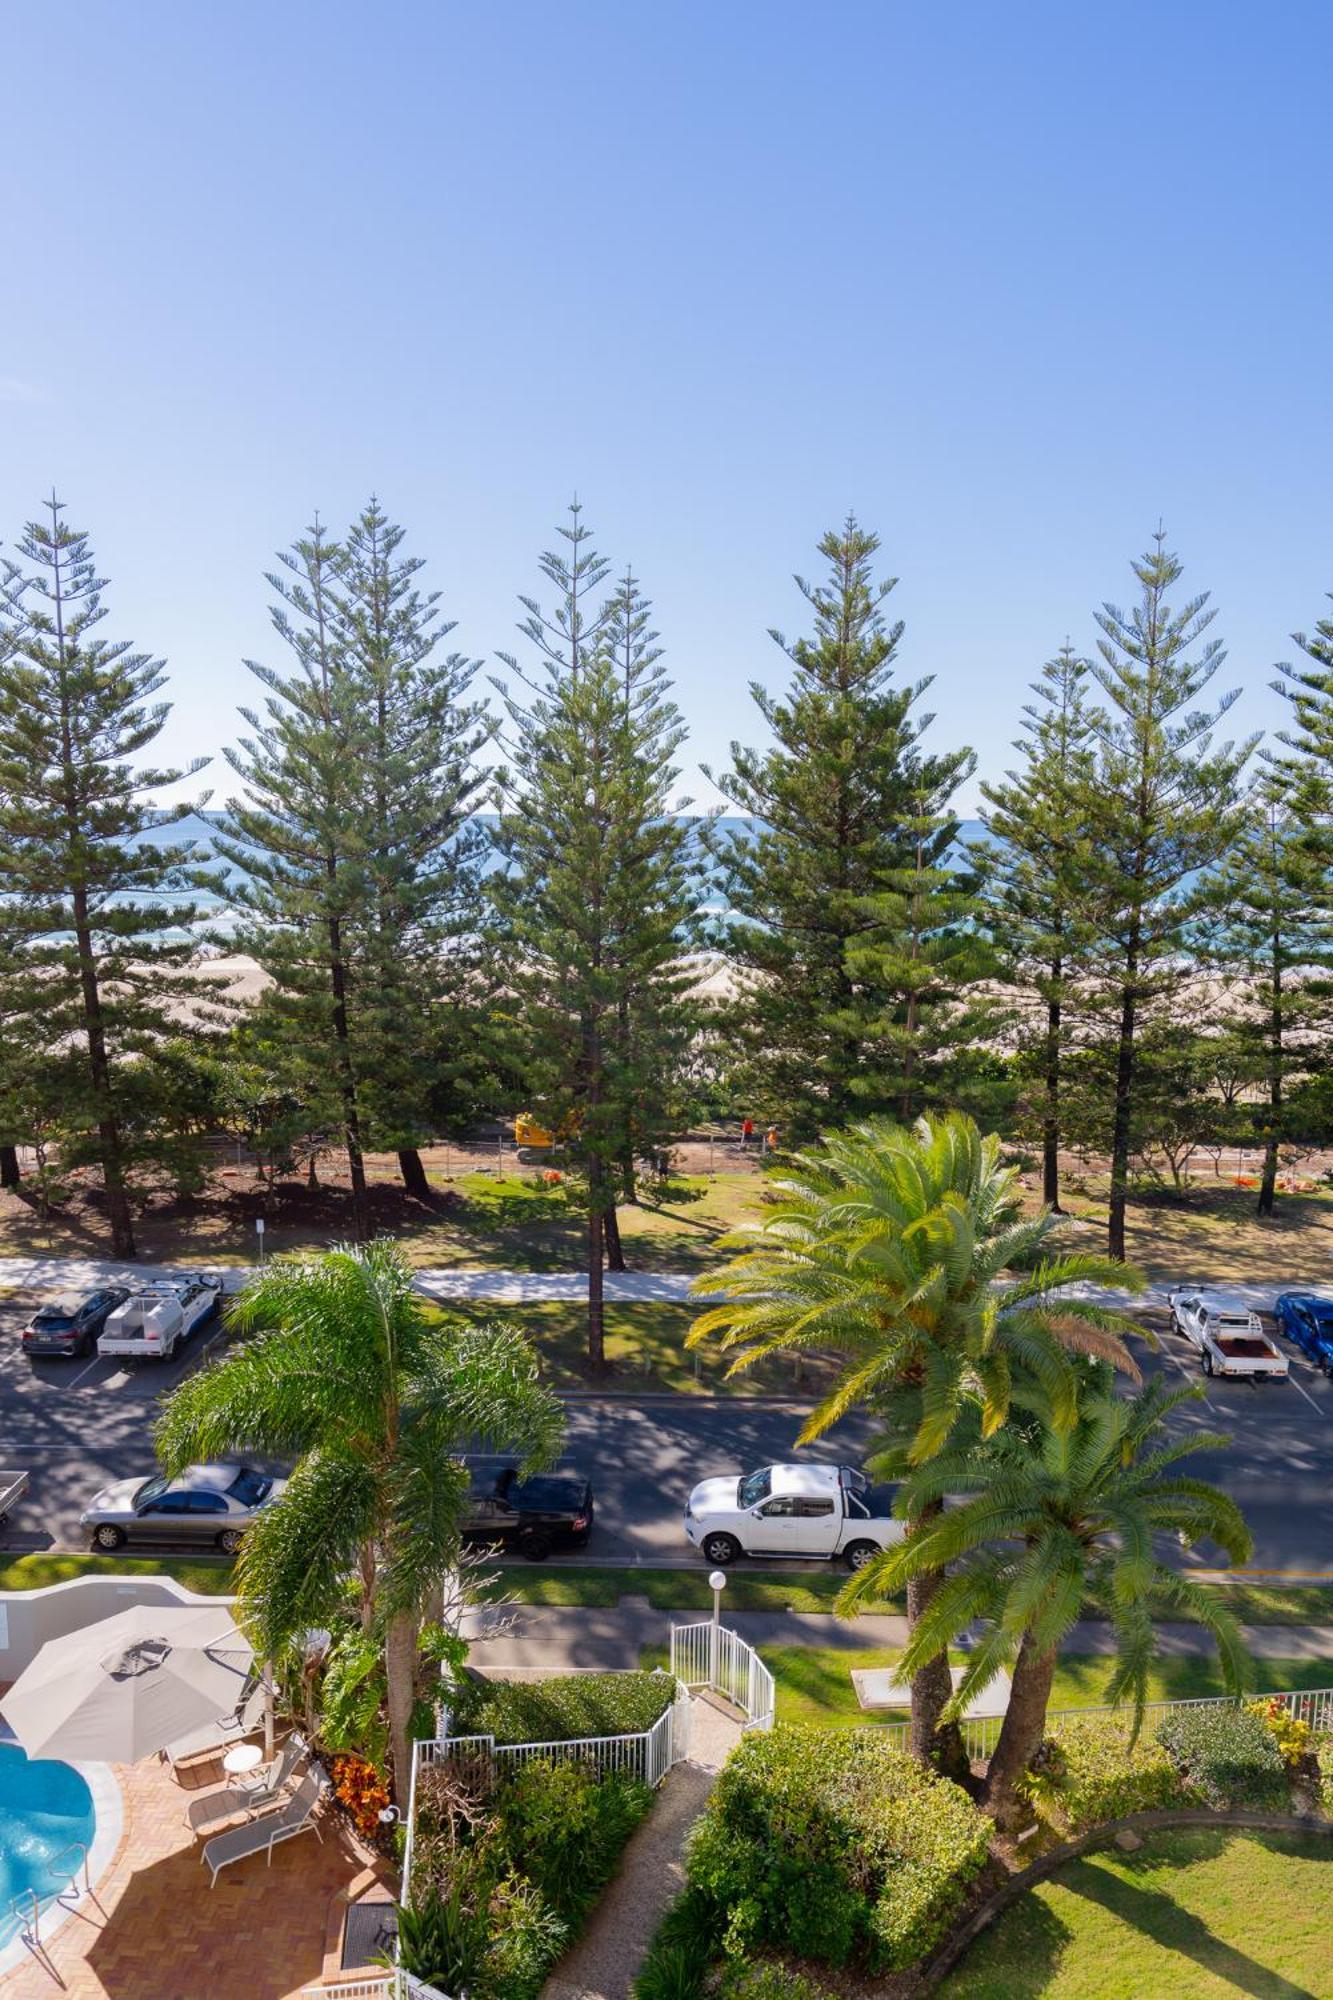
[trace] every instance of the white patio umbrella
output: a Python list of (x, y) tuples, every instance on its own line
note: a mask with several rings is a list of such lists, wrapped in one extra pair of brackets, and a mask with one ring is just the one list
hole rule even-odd
[(47, 1642), (0, 1703), (0, 1713), (30, 1756), (132, 1763), (210, 1721), (234, 1712), (242, 1697), (254, 1654), (225, 1607), (203, 1609), (139, 1606)]

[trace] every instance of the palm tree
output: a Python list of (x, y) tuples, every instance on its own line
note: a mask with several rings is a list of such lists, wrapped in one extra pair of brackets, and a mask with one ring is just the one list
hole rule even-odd
[[(1158, 1648), (1157, 1619), (1176, 1616), (1200, 1622), (1215, 1635), (1228, 1690), (1240, 1693), (1251, 1673), (1235, 1616), (1209, 1590), (1159, 1560), (1154, 1546), (1160, 1536), (1216, 1543), (1234, 1563), (1248, 1558), (1252, 1539), (1236, 1504), (1219, 1490), (1176, 1469), (1193, 1452), (1225, 1446), (1227, 1437), (1203, 1431), (1171, 1440), (1164, 1421), (1179, 1404), (1203, 1393), (1197, 1385), (1169, 1390), (1159, 1379), (1131, 1398), (1119, 1396), (1107, 1365), (1090, 1363), (1073, 1429), (1056, 1422), (1056, 1412), (1038, 1386), (1021, 1390), (1006, 1428), (986, 1438), (980, 1401), (949, 1446), (911, 1476), (897, 1502), (905, 1512), (930, 1515), (920, 1531), (873, 1561), (845, 1587), (838, 1608), (848, 1614), (870, 1594), (896, 1589), (923, 1569), (936, 1576), (948, 1570), (910, 1636), (901, 1666), (908, 1672), (935, 1656), (975, 1619), (990, 1625), (971, 1655), (950, 1708), (955, 1713), (1003, 1667), (1012, 1667), (1012, 1690), (986, 1781), (985, 1802), (1002, 1826), (1012, 1826), (1020, 1805), (1018, 1785), (1041, 1743), (1060, 1643), (1088, 1604), (1112, 1620), (1117, 1648), (1107, 1700), (1132, 1699), (1137, 1733), (1146, 1699), (1148, 1668)], [(937, 1503), (947, 1494), (962, 1501), (940, 1514)]]
[(421, 1625), (441, 1578), (456, 1557), (469, 1476), (458, 1454), (472, 1442), (517, 1453), (532, 1466), (557, 1454), (564, 1424), (560, 1404), (539, 1382), (536, 1358), (522, 1334), (503, 1326), (452, 1328), (428, 1321), (401, 1255), (390, 1245), (342, 1247), (312, 1261), (276, 1265), (240, 1296), (230, 1322), (250, 1337), (219, 1362), (184, 1381), (168, 1399), (157, 1427), (157, 1449), (167, 1470), (242, 1449), (296, 1460), (283, 1498), (260, 1515), (242, 1547), (237, 1583), (246, 1627), (261, 1656), (271, 1658), (300, 1633), (326, 1622), (345, 1602), (349, 1577), (359, 1577), (362, 1621), (383, 1643), (395, 1791), (405, 1801), (410, 1765), (410, 1723)]
[[(1040, 1382), (1058, 1424), (1073, 1426), (1078, 1411), (1078, 1355), (1097, 1355), (1137, 1379), (1138, 1371), (1124, 1343), (1132, 1324), (1120, 1313), (1074, 1294), (1090, 1284), (1138, 1289), (1138, 1274), (1101, 1256), (1057, 1254), (1050, 1240), (1062, 1224), (1047, 1211), (1025, 1217), (1017, 1170), (1000, 1163), (1000, 1142), (962, 1114), (923, 1117), (910, 1129), (875, 1119), (836, 1135), (768, 1177), (780, 1200), (760, 1222), (728, 1239), (741, 1253), (696, 1287), (727, 1299), (695, 1320), (687, 1339), (691, 1347), (716, 1337), (736, 1375), (773, 1353), (814, 1351), (839, 1357), (837, 1379), (806, 1421), (797, 1443), (815, 1441), (855, 1405), (879, 1415), (888, 1433), (877, 1464), (886, 1472), (922, 1464), (945, 1446), (974, 1395), (980, 1395), (987, 1436), (1005, 1422), (1017, 1381)], [(939, 1720), (952, 1692), (945, 1651), (919, 1661), (912, 1688), (912, 1748), (920, 1759), (940, 1751), (958, 1764), (962, 1740), (937, 1743)], [(908, 1589), (908, 1616), (916, 1626), (939, 1580), (918, 1564)]]

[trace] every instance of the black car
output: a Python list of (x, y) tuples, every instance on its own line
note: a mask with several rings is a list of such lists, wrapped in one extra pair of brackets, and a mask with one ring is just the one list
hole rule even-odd
[(542, 1561), (558, 1546), (581, 1547), (587, 1543), (594, 1522), (594, 1494), (590, 1482), (577, 1468), (562, 1466), (553, 1471), (520, 1478), (517, 1461), (498, 1459), (470, 1460), (471, 1495), (462, 1530), (468, 1539), (512, 1549), (529, 1561)]
[(29, 1355), (82, 1356), (91, 1354), (110, 1314), (129, 1297), (129, 1290), (122, 1286), (108, 1286), (85, 1293), (64, 1295), (40, 1306), (20, 1333), (23, 1351)]

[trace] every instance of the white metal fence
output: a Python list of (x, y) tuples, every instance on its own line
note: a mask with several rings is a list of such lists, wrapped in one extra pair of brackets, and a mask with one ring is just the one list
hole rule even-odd
[[(1251, 1699), (1279, 1703), (1286, 1714), (1309, 1724), (1313, 1731), (1333, 1731), (1333, 1688), (1258, 1694)], [(968, 1758), (977, 1761), (990, 1755), (997, 1741), (1003, 1716), (966, 1719), (961, 1726)], [(1232, 1697), (1222, 1696), (1148, 1702), (1144, 1708), (1144, 1727), (1170, 1712), (1191, 1709), (1220, 1709), (1236, 1705)], [(1056, 1725), (1063, 1720), (1112, 1715), (1128, 1722), (1133, 1711), (1125, 1704), (1118, 1707), (1094, 1706), (1048, 1710), (1048, 1724)], [(906, 1747), (910, 1727), (906, 1721), (858, 1724), (858, 1728), (886, 1736), (899, 1747)]]
[(327, 1996), (333, 1996), (333, 2000), (451, 2000), (449, 1996), (422, 1982), (399, 1966), (362, 1978), (333, 1981), (303, 1988), (301, 2000), (327, 2000)]
[(671, 1671), (686, 1688), (705, 1687), (722, 1695), (745, 1714), (747, 1728), (767, 1729), (773, 1726), (775, 1710), (775, 1683), (772, 1675), (753, 1648), (732, 1630), (712, 1620), (688, 1626), (673, 1626), (670, 1641)]

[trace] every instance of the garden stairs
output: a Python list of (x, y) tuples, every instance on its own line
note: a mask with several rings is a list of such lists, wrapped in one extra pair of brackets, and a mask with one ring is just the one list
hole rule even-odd
[(690, 1707), (689, 1757), (670, 1771), (648, 1816), (627, 1845), (619, 1873), (608, 1886), (583, 1936), (546, 1982), (540, 2000), (629, 2000), (635, 1979), (660, 1920), (684, 1886), (684, 1848), (689, 1831), (703, 1810), (721, 1767), (741, 1739), (743, 1719), (739, 1711), (707, 1691), (693, 1696)]

